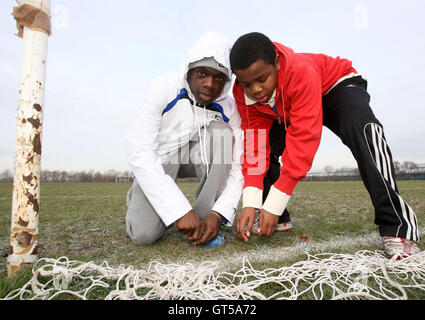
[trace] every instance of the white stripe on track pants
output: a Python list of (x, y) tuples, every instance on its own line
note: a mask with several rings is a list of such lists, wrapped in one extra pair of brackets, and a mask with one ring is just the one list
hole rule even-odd
[(398, 191), (391, 152), (384, 135), (383, 127), (373, 113), (369, 105), (370, 97), (367, 91), (367, 81), (360, 77), (356, 77), (343, 81), (323, 97), (323, 124), (334, 132), (351, 151), (357, 162), (360, 173), (365, 186), (369, 193), (375, 210), (375, 222), (379, 228), (380, 236), (386, 236), (399, 237), (415, 241), (419, 241), (418, 225), (416, 216), (412, 208), (403, 200)]

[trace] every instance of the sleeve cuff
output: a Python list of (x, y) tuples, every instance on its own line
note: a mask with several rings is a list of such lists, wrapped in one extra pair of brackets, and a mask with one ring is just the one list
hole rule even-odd
[(285, 193), (289, 195), (292, 195), (293, 191), (300, 180), (296, 179), (294, 179), (287, 174), (281, 174), (278, 179), (274, 184), (278, 189)]
[(263, 209), (275, 215), (281, 216), (287, 205), (291, 196), (281, 191), (273, 186), (271, 186), (269, 193), (266, 199), (262, 208)]
[(260, 189), (255, 187), (247, 187), (243, 189), (242, 200), (243, 208), (248, 207), (253, 207), (259, 209), (263, 208), (262, 207), (262, 200), (263, 190)]
[(214, 211), (222, 215), (225, 220), (231, 225), (233, 225), (234, 217), (235, 219), (236, 209), (234, 208), (225, 208), (219, 207), (215, 205), (211, 210), (212, 211)]

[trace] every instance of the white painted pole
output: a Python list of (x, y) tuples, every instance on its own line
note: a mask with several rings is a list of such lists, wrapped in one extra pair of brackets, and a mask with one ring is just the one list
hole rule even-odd
[(31, 23), (31, 13), (24, 18), (15, 16), (23, 39), (23, 49), (21, 77), (17, 115), (17, 139), (14, 168), (11, 227), (11, 234), (10, 239), (11, 251), (7, 259), (9, 277), (15, 274), (20, 269), (22, 264), (33, 264), (37, 259), (38, 237), (38, 227), (40, 207), (40, 189), (42, 132), (47, 51), (48, 37), (50, 33), (50, 0), (30, 0), (26, 1), (17, 1), (20, 7), (24, 6), (32, 12), (48, 21), (47, 31), (38, 23)]

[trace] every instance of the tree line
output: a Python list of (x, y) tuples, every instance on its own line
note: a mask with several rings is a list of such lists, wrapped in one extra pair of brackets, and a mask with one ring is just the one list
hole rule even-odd
[[(113, 182), (126, 180), (131, 181), (133, 176), (131, 171), (119, 171), (112, 169), (111, 170), (103, 171), (104, 172), (92, 170), (75, 171), (55, 170), (42, 170), (41, 175), (41, 182)], [(0, 182), (13, 182), (13, 172), (10, 170), (5, 170), (0, 173)], [(120, 179), (121, 178), (129, 178), (127, 179)]]
[[(306, 181), (340, 181), (361, 180), (360, 173), (358, 168), (352, 168), (344, 167), (335, 169), (331, 166), (326, 166), (323, 171), (309, 172), (305, 180)], [(394, 167), (397, 180), (425, 180), (425, 164), (417, 164), (412, 161), (403, 161), (405, 162), (394, 161)]]
[[(131, 182), (133, 179), (133, 175), (130, 170), (122, 171), (112, 169), (103, 172), (92, 170), (75, 171), (55, 170), (42, 170), (41, 177), (41, 182)], [(307, 181), (328, 180), (360, 180), (360, 176), (358, 168), (350, 168), (346, 167), (338, 168), (334, 168), (331, 166), (326, 166), (323, 171), (313, 172), (309, 172), (305, 180)], [(394, 161), (394, 165), (397, 179), (425, 179), (425, 165), (419, 165), (412, 161), (403, 161), (405, 162)], [(0, 173), (0, 182), (13, 182), (13, 172), (10, 170), (5, 170)]]

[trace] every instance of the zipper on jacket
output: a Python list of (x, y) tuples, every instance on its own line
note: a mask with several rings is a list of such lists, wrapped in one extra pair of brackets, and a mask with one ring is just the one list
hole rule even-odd
[(271, 107), (274, 112), (275, 112), (278, 117), (278, 122), (280, 126), (281, 123), (281, 119), (279, 114), (278, 114), (276, 106), (272, 106), (274, 107)]

